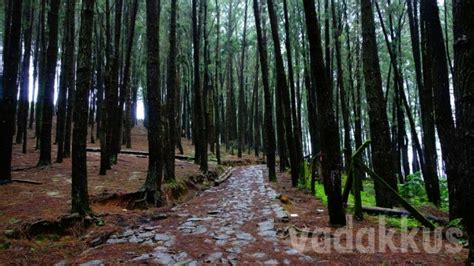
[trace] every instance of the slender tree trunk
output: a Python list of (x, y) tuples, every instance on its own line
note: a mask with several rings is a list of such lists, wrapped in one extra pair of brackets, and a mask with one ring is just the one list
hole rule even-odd
[(92, 69), (91, 65), (93, 32), (94, 6), (94, 0), (83, 0), (82, 4), (81, 19), (81, 27), (79, 37), (79, 41), (77, 75), (77, 88), (75, 100), (75, 121), (73, 130), (72, 153), (72, 207), (71, 212), (85, 215), (90, 212), (88, 196), (87, 173), (87, 154), (86, 150), (87, 142), (87, 125), (88, 115), (89, 93), (92, 77), (91, 78)]
[(160, 1), (152, 0), (146, 0), (146, 26), (147, 54), (147, 95), (148, 105), (147, 116), (149, 121), (148, 126), (149, 160), (148, 173), (144, 188), (147, 200), (155, 205), (161, 204), (163, 200), (161, 195), (162, 163), (163, 148), (161, 144), (161, 118), (160, 107), (161, 103), (160, 96), (160, 75), (159, 54), (160, 50), (159, 43), (159, 21), (161, 8), (160, 7)]
[(21, 55), (21, 47), (20, 43), (22, 14), (22, 0), (9, 0), (10, 11), (8, 15), (16, 19), (6, 20), (5, 24), (6, 26), (4, 48), (3, 52), (4, 67), (2, 75), (0, 75), (0, 82), (1, 86), (0, 91), (0, 143), (2, 148), (0, 150), (0, 184), (10, 182), (11, 177), (12, 146), (15, 123), (15, 118), (17, 99), (17, 86), (18, 68)]
[(458, 192), (459, 191), (460, 177), (457, 171), (457, 165), (459, 161), (457, 154), (456, 132), (450, 100), (448, 69), (446, 58), (446, 53), (439, 16), (437, 1), (433, 0), (423, 0), (421, 7), (421, 15), (425, 32), (426, 58), (430, 58), (431, 62), (431, 67), (427, 70), (430, 75), (433, 89), (435, 121), (441, 146), (443, 160), (445, 164), (448, 183), (449, 194), (450, 216), (451, 219), (462, 217), (460, 208), (462, 200)]
[(334, 225), (346, 225), (344, 210), (342, 205), (341, 180), (341, 175), (340, 170), (341, 158), (339, 154), (340, 149), (339, 136), (339, 132), (333, 109), (332, 94), (330, 83), (326, 75), (318, 75), (318, 73), (327, 73), (324, 65), (319, 24), (317, 19), (314, 0), (304, 0), (305, 19), (310, 47), (311, 70), (313, 76), (316, 81), (317, 97), (317, 109), (320, 119), (321, 157), (321, 176), (323, 177), (325, 190), (328, 200), (328, 207), (330, 219), (330, 223)]
[(26, 0), (24, 4), (23, 11), (23, 16), (25, 17), (26, 25), (24, 25), (23, 35), (24, 41), (24, 49), (20, 81), (20, 95), (18, 113), (16, 144), (23, 143), (22, 152), (26, 154), (27, 140), (27, 130), (28, 122), (27, 124), (29, 103), (28, 101), (29, 95), (30, 67), (30, 63), (32, 40), (32, 35), (34, 12), (34, 5), (33, 7), (30, 0)]
[(126, 41), (125, 61), (122, 78), (122, 82), (120, 86), (120, 97), (117, 116), (117, 127), (116, 129), (120, 136), (117, 149), (120, 151), (122, 142), (121, 139), (122, 133), (124, 130), (124, 113), (124, 105), (128, 100), (130, 96), (130, 91), (131, 61), (133, 44), (135, 33), (135, 26), (137, 14), (139, 6), (139, 0), (134, 0), (131, 6), (130, 17), (128, 21), (128, 35)]
[(454, 0), (454, 10), (454, 85), (461, 94), (461, 98), (456, 107), (459, 109), (459, 129), (458, 136), (460, 136), (460, 148), (462, 162), (459, 166), (461, 176), (463, 176), (461, 197), (463, 201), (462, 211), (466, 228), (469, 235), (469, 254), (468, 263), (474, 263), (474, 216), (472, 211), (474, 207), (474, 108), (474, 84), (473, 80), (474, 66), (474, 27), (472, 23), (472, 15), (474, 12), (474, 3), (471, 1)]
[[(372, 159), (375, 172), (384, 178), (393, 189), (397, 190), (397, 181), (392, 163), (390, 133), (385, 104), (382, 90), (382, 86), (377, 45), (376, 41), (374, 17), (371, 0), (361, 0), (361, 14), (363, 43), (362, 44), (362, 56), (366, 89), (367, 100), (369, 112), (370, 128), (372, 143)], [(382, 186), (379, 182), (375, 182), (376, 200), (377, 206), (391, 208), (393, 205), (393, 201), (388, 192)]]
[(45, 93), (43, 101), (42, 118), (41, 122), (42, 124), (40, 146), (40, 156), (38, 166), (51, 166), (51, 139), (52, 123), (54, 107), (54, 89), (58, 50), (58, 21), (60, 5), (60, 0), (51, 0), (48, 16), (49, 37), (48, 40), (47, 56), (48, 60), (47, 63), (45, 87)]
[(344, 166), (346, 171), (348, 172), (352, 154), (350, 136), (349, 111), (349, 106), (346, 94), (346, 91), (344, 83), (344, 75), (343, 71), (341, 50), (340, 37), (342, 33), (342, 24), (340, 14), (336, 14), (336, 9), (335, 5), (334, 0), (331, 0), (333, 23), (334, 38), (336, 54), (337, 80), (338, 85), (341, 104), (341, 108), (343, 120), (344, 136), (344, 148), (343, 152), (344, 154)]
[[(301, 128), (298, 117), (297, 112), (297, 107), (296, 103), (297, 97), (295, 86), (292, 50), (291, 46), (290, 31), (290, 25), (288, 15), (288, 9), (287, 0), (283, 0), (284, 14), (284, 18), (285, 22), (284, 25), (286, 38), (285, 39), (285, 43), (288, 65), (288, 78), (290, 91), (291, 105), (291, 114), (293, 130), (294, 139), (294, 143), (298, 162), (303, 162), (302, 146), (301, 133)], [(300, 169), (303, 170), (302, 165), (299, 165)]]
[(169, 44), (168, 69), (167, 92), (167, 103), (168, 135), (168, 142), (166, 145), (168, 148), (166, 159), (166, 180), (171, 181), (175, 180), (175, 151), (177, 132), (176, 133), (177, 126), (175, 122), (176, 118), (176, 113), (175, 109), (176, 103), (177, 79), (176, 54), (177, 54), (176, 26), (177, 10), (177, 0), (171, 0), (170, 17)]
[(264, 91), (264, 126), (265, 152), (267, 157), (266, 161), (269, 173), (269, 181), (276, 181), (275, 160), (275, 133), (273, 123), (273, 110), (272, 97), (269, 84), (268, 73), (267, 48), (265, 35), (262, 30), (261, 13), (258, 0), (253, 0), (253, 5), (256, 29), (257, 33), (258, 46), (261, 68), (262, 80)]
[(248, 4), (248, 0), (244, 0), (245, 2), (244, 25), (242, 37), (241, 52), (240, 69), (239, 94), (238, 127), (238, 157), (241, 158), (242, 156), (242, 151), (244, 148), (244, 137), (246, 129), (244, 125), (245, 117), (244, 111), (245, 107), (245, 102), (244, 79), (244, 72), (245, 58), (247, 42), (247, 24)]
[(290, 159), (292, 182), (293, 187), (297, 187), (300, 176), (300, 163), (297, 148), (298, 145), (295, 144), (296, 139), (295, 139), (291, 116), (291, 111), (290, 96), (288, 91), (288, 87), (280, 45), (280, 40), (278, 30), (277, 16), (274, 7), (273, 0), (267, 0), (273, 40), (276, 64), (276, 80), (277, 82), (276, 87), (282, 97), (282, 101), (283, 121), (278, 121), (278, 123), (284, 123), (286, 132), (286, 143), (289, 151)]
[(70, 54), (74, 54), (74, 40), (75, 32), (74, 25), (75, 15), (74, 17), (75, 9), (75, 0), (67, 0), (66, 9), (66, 13), (64, 30), (64, 34), (63, 38), (65, 38), (63, 50), (64, 48), (63, 55), (64, 61), (61, 66), (61, 78), (59, 92), (58, 107), (59, 105), (57, 121), (58, 133), (58, 141), (57, 143), (58, 149), (56, 162), (60, 163), (63, 161), (64, 153), (64, 140), (65, 136), (66, 116), (67, 95), (68, 85), (70, 84), (70, 80), (68, 76), (68, 72), (74, 62), (68, 61), (72, 58)]

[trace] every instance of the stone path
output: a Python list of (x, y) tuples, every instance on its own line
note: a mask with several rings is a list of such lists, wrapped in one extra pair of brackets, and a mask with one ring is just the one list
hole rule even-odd
[(288, 216), (276, 198), (277, 194), (264, 180), (265, 166), (250, 166), (235, 169), (231, 177), (224, 183), (217, 187), (211, 188), (189, 202), (177, 206), (172, 209), (176, 215), (154, 224), (147, 224), (135, 229), (128, 229), (122, 234), (112, 236), (106, 243), (111, 244), (131, 242), (150, 245), (154, 248), (153, 252), (134, 258), (130, 263), (141, 263), (146, 262), (170, 265), (230, 264), (232, 265), (246, 263), (270, 265), (277, 264), (310, 264), (313, 259), (286, 245), (278, 238), (275, 220), (287, 220)]

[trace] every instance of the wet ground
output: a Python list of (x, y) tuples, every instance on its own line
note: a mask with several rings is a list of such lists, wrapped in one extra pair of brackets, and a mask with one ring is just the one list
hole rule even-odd
[[(153, 251), (123, 262), (138, 263), (180, 264), (195, 265), (208, 263), (215, 264), (239, 264), (244, 263), (267, 264), (311, 264), (311, 258), (286, 245), (280, 238), (275, 225), (276, 221), (288, 219), (287, 214), (276, 198), (277, 194), (264, 180), (265, 166), (253, 166), (244, 168), (236, 168), (230, 178), (218, 187), (211, 188), (192, 200), (172, 208), (173, 215), (165, 220), (144, 224), (137, 228), (130, 228), (119, 234), (113, 235), (107, 240), (106, 245), (112, 245), (124, 243), (134, 243), (151, 246)], [(105, 258), (99, 258), (89, 261), (89, 265), (100, 264), (108, 260)]]

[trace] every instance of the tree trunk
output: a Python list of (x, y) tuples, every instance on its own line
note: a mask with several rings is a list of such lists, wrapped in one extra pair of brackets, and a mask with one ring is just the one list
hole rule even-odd
[(261, 15), (260, 17), (261, 12), (259, 6), (258, 0), (253, 0), (253, 5), (256, 29), (257, 33), (258, 46), (261, 68), (262, 80), (264, 91), (264, 129), (265, 137), (264, 135), (265, 145), (265, 152), (267, 157), (266, 161), (269, 173), (269, 181), (276, 181), (275, 160), (275, 133), (273, 125), (273, 110), (272, 97), (269, 84), (268, 73), (267, 48), (265, 35), (262, 30)]
[[(372, 146), (372, 159), (375, 172), (379, 175), (386, 179), (387, 183), (394, 189), (397, 190), (397, 181), (392, 163), (390, 133), (386, 110), (386, 106), (382, 90), (382, 86), (377, 45), (376, 41), (374, 17), (371, 0), (361, 0), (361, 15), (363, 43), (362, 44), (362, 56), (366, 89)], [(387, 191), (377, 182), (375, 181), (376, 201), (377, 206), (391, 208), (394, 202)]]
[(58, 21), (60, 5), (60, 0), (51, 0), (50, 5), (50, 9), (48, 15), (48, 22), (49, 32), (47, 54), (47, 64), (45, 86), (45, 94), (43, 100), (42, 119), (40, 147), (40, 156), (38, 166), (51, 166), (51, 139), (52, 123), (54, 107), (54, 92), (56, 68), (58, 52)]
[(297, 146), (295, 143), (296, 139), (295, 139), (291, 116), (291, 111), (290, 96), (288, 90), (287, 78), (286, 77), (280, 44), (280, 40), (278, 30), (278, 23), (275, 8), (272, 0), (267, 0), (273, 41), (276, 64), (276, 87), (279, 92), (279, 94), (282, 98), (282, 103), (283, 121), (278, 121), (278, 123), (285, 123), (286, 138), (286, 142), (290, 157), (291, 172), (292, 180), (292, 187), (297, 187), (300, 176), (300, 164), (302, 163), (298, 155)]
[(24, 26), (23, 32), (24, 44), (24, 49), (21, 73), (20, 84), (20, 97), (19, 101), (18, 114), (16, 143), (18, 144), (23, 143), (22, 152), (26, 154), (27, 142), (27, 128), (28, 124), (27, 122), (28, 116), (29, 102), (29, 92), (30, 70), (30, 63), (32, 40), (32, 34), (34, 14), (34, 8), (31, 3), (31, 0), (26, 0), (23, 9), (23, 15), (26, 19), (24, 20), (27, 22)]
[(94, 7), (94, 0), (83, 0), (82, 4), (81, 19), (81, 27), (79, 37), (79, 43), (77, 67), (77, 88), (75, 100), (75, 121), (73, 130), (72, 153), (72, 208), (71, 212), (85, 215), (91, 211), (89, 207), (87, 177), (87, 154), (86, 150), (87, 142), (87, 126), (89, 98), (89, 91), (91, 86), (92, 74), (91, 60), (92, 54), (92, 50)]
[(437, 1), (433, 0), (423, 0), (421, 7), (421, 13), (424, 29), (426, 56), (431, 62), (431, 67), (427, 70), (431, 79), (434, 98), (434, 105), (435, 121), (441, 146), (443, 160), (445, 164), (448, 182), (449, 196), (450, 218), (453, 219), (463, 217), (460, 208), (462, 200), (458, 194), (460, 177), (456, 169), (459, 162), (457, 155), (456, 131), (450, 101), (449, 83), (448, 68), (446, 58), (446, 53), (439, 16)]
[(318, 73), (327, 73), (324, 65), (319, 24), (317, 19), (314, 0), (304, 0), (305, 19), (310, 49), (311, 71), (315, 81), (317, 96), (317, 109), (320, 120), (321, 155), (321, 175), (324, 181), (325, 192), (328, 198), (328, 208), (330, 219), (330, 223), (334, 225), (346, 225), (344, 210), (342, 205), (341, 184), (341, 175), (340, 170), (341, 158), (339, 154), (340, 149), (339, 136), (339, 132), (334, 113), (332, 101), (332, 93), (329, 81), (327, 75), (318, 75)]
[(144, 187), (146, 199), (156, 205), (162, 204), (163, 200), (161, 194), (162, 162), (163, 148), (161, 144), (161, 120), (160, 107), (161, 103), (160, 96), (160, 75), (159, 54), (160, 50), (159, 41), (159, 35), (160, 1), (152, 0), (146, 0), (146, 16), (147, 64), (147, 92), (148, 108), (147, 112), (148, 122), (149, 163), (147, 176)]
[(175, 122), (176, 120), (176, 113), (175, 109), (176, 103), (177, 79), (176, 59), (177, 49), (176, 30), (177, 4), (177, 0), (171, 0), (170, 19), (169, 42), (168, 70), (167, 91), (167, 108), (168, 130), (168, 142), (166, 145), (168, 148), (166, 158), (166, 180), (171, 181), (175, 180), (175, 151), (177, 132), (176, 133), (177, 126)]
[(12, 146), (15, 122), (15, 118), (17, 99), (17, 86), (18, 68), (21, 55), (20, 35), (21, 35), (22, 0), (9, 0), (10, 11), (8, 15), (16, 19), (6, 20), (6, 24), (5, 39), (9, 41), (4, 43), (4, 49), (3, 53), (4, 67), (2, 75), (0, 77), (0, 142), (2, 148), (0, 150), (0, 184), (11, 182), (11, 172), (12, 150)]
[(58, 141), (57, 143), (58, 149), (56, 162), (61, 163), (64, 156), (64, 145), (65, 129), (66, 119), (67, 91), (70, 83), (69, 81), (68, 72), (74, 63), (68, 60), (72, 59), (71, 54), (74, 55), (74, 41), (75, 31), (74, 27), (75, 13), (75, 1), (71, 0), (67, 0), (66, 10), (66, 14), (64, 30), (64, 34), (63, 38), (65, 39), (64, 44), (63, 50), (64, 56), (63, 55), (64, 61), (61, 66), (61, 78), (60, 83), (58, 105), (59, 105), (57, 121), (58, 133)]
[(469, 255), (468, 262), (472, 264), (474, 261), (474, 215), (472, 211), (474, 207), (474, 106), (474, 84), (473, 80), (474, 66), (474, 27), (472, 23), (472, 15), (474, 12), (474, 5), (472, 1), (468, 1), (454, 0), (454, 10), (454, 85), (461, 94), (461, 98), (456, 107), (459, 111), (460, 120), (458, 136), (460, 136), (460, 151), (462, 160), (459, 167), (461, 176), (463, 175), (461, 196), (464, 202), (462, 212), (464, 215), (464, 221), (469, 237)]
[(238, 157), (241, 158), (242, 156), (242, 151), (244, 148), (244, 136), (246, 131), (245, 126), (245, 116), (244, 112), (245, 106), (245, 102), (244, 79), (244, 73), (245, 57), (247, 42), (247, 24), (248, 4), (248, 0), (244, 0), (245, 2), (244, 25), (242, 37), (241, 50), (240, 70), (239, 93), (238, 126)]

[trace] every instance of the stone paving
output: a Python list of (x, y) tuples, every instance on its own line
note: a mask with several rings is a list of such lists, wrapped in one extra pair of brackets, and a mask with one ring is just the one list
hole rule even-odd
[[(144, 224), (138, 228), (128, 229), (121, 234), (113, 235), (107, 240), (107, 244), (134, 243), (153, 246), (153, 252), (136, 257), (129, 263), (142, 263), (146, 262), (171, 265), (229, 264), (233, 265), (246, 263), (270, 265), (281, 264), (310, 264), (313, 260), (283, 243), (278, 236), (278, 231), (275, 225), (276, 221), (288, 221), (288, 215), (276, 198), (278, 194), (264, 181), (265, 166), (249, 166), (235, 169), (231, 177), (220, 186), (209, 189), (194, 199), (184, 204), (176, 206), (172, 210), (175, 215), (166, 219), (174, 219), (172, 224)], [(97, 260), (92, 262), (93, 266), (97, 264)]]

